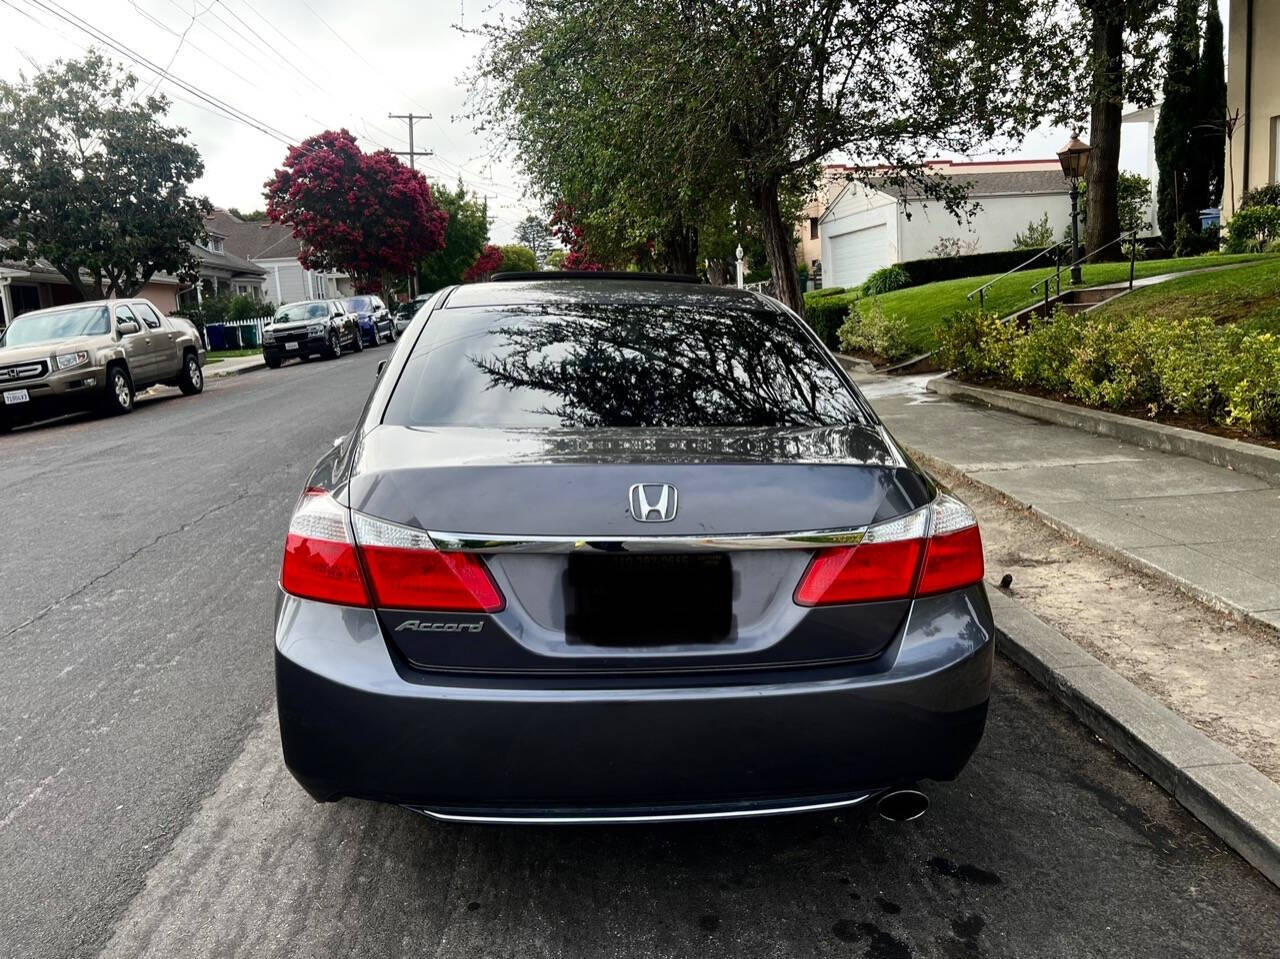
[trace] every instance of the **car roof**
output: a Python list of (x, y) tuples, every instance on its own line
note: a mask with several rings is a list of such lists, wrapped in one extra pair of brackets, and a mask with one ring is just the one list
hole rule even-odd
[(573, 276), (558, 274), (545, 279), (520, 277), (496, 282), (469, 284), (454, 288), (444, 305), (446, 309), (565, 302), (592, 304), (627, 303), (719, 309), (773, 310), (772, 304), (750, 291), (677, 280), (670, 281), (645, 277), (633, 279), (612, 275), (607, 278), (595, 278), (588, 274)]

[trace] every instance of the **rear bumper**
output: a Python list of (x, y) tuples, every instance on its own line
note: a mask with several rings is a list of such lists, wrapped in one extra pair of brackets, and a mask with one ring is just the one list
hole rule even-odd
[(370, 612), (281, 597), (277, 626), (276, 679), (284, 758), (293, 775), (319, 801), (349, 796), (394, 802), (445, 818), (490, 821), (575, 821), (753, 815), (853, 804), (881, 790), (926, 779), (948, 780), (958, 775), (982, 737), (990, 688), (993, 645), (989, 607), (981, 588), (917, 602), (909, 626), (876, 661), (832, 670), (796, 670), (726, 682), (661, 686), (651, 676), (641, 685), (568, 684), (563, 678), (512, 681), (415, 677), (394, 661)]

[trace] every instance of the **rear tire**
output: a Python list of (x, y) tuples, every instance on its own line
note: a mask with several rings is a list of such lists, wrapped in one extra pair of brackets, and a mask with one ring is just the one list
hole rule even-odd
[(357, 333), (354, 339), (353, 352), (357, 353), (362, 352), (365, 347), (363, 339), (363, 335), (361, 331), (357, 330)]
[(264, 357), (267, 368), (276, 369), (280, 368), (282, 362), (279, 357), (266, 356)]
[(133, 383), (126, 368), (119, 363), (108, 368), (106, 378), (106, 385), (102, 401), (103, 411), (109, 415), (122, 415), (133, 411), (135, 398)]
[(204, 387), (204, 379), (197, 355), (192, 351), (188, 351), (183, 358), (183, 368), (178, 381), (178, 386), (182, 393), (189, 396), (201, 393)]
[(330, 331), (329, 338), (326, 354), (329, 359), (336, 359), (340, 358), (342, 354), (342, 350), (339, 336), (336, 331)]

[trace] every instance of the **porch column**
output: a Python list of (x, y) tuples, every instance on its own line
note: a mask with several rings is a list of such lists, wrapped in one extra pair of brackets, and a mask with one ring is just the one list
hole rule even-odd
[(13, 321), (13, 310), (10, 286), (11, 278), (7, 276), (0, 277), (0, 328), (6, 328)]

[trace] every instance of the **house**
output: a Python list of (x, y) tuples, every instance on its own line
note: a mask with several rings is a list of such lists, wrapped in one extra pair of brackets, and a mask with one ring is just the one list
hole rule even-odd
[(821, 244), (819, 224), (822, 216), (848, 181), (858, 170), (854, 167), (839, 163), (827, 163), (822, 166), (816, 190), (802, 211), (796, 227), (798, 262), (809, 267), (811, 274), (821, 270)]
[(938, 200), (926, 199), (915, 186), (897, 187), (877, 180), (847, 182), (819, 220), (823, 281), (825, 286), (853, 286), (862, 283), (874, 270), (897, 263), (939, 255), (940, 243), (962, 253), (994, 252), (1012, 249), (1015, 236), (1047, 214), (1054, 237), (1060, 237), (1070, 224), (1069, 187), (1056, 158), (1049, 160), (1021, 160), (968, 163), (943, 161), (930, 165), (933, 170), (962, 181), (979, 209), (959, 222)]
[(1241, 121), (1228, 145), (1228, 172), (1225, 204), (1229, 215), (1237, 208), (1245, 190), (1280, 182), (1280, 45), (1275, 41), (1280, 35), (1280, 4), (1270, 0), (1231, 0), (1228, 21), (1227, 113), (1232, 116), (1239, 110)]
[(247, 260), (227, 252), (225, 248), (225, 235), (206, 227), (207, 237), (201, 244), (191, 244), (192, 252), (199, 258), (198, 283), (183, 287), (179, 293), (179, 302), (184, 306), (195, 304), (206, 298), (221, 295), (244, 295), (260, 300), (265, 298), (266, 270)]
[(223, 251), (264, 270), (264, 297), (278, 304), (307, 299), (348, 296), (354, 294), (354, 287), (346, 274), (315, 271), (304, 268), (299, 261), (301, 245), (287, 226), (266, 221), (244, 221), (224, 209), (215, 209), (206, 220), (206, 231), (221, 238)]
[[(79, 302), (83, 299), (60, 272), (45, 260), (38, 260), (32, 265), (6, 257), (5, 251), (12, 245), (11, 241), (0, 239), (0, 329), (6, 327), (15, 318), (23, 313), (42, 308)], [(177, 309), (180, 284), (177, 278), (164, 274), (156, 274), (137, 295), (148, 299), (166, 314)]]

